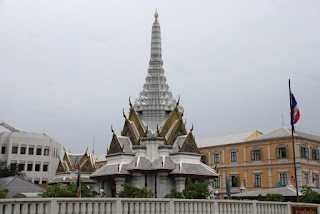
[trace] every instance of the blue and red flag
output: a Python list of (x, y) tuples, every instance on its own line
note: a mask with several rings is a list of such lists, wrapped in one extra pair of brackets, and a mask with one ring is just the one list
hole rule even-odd
[(293, 131), (294, 129), (294, 123), (295, 125), (298, 121), (300, 117), (300, 112), (295, 98), (293, 94), (291, 92), (291, 123)]
[(77, 191), (76, 195), (77, 197), (81, 197), (81, 183), (80, 168), (80, 164), (78, 164), (78, 171), (77, 186)]

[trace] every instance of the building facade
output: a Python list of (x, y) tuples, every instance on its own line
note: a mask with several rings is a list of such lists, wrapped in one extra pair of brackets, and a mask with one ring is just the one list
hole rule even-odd
[(4, 123), (1, 123), (12, 132), (4, 132), (0, 133), (0, 146), (1, 150), (0, 157), (0, 161), (5, 161), (8, 165), (12, 163), (16, 163), (19, 167), (22, 172), (26, 175), (26, 179), (36, 184), (44, 184), (46, 183), (55, 176), (55, 172), (58, 165), (59, 160), (58, 156), (60, 155), (61, 149), (61, 144), (56, 141), (52, 138), (44, 134), (36, 133), (32, 133), (22, 132), (18, 130), (11, 127)]
[(133, 105), (129, 99), (130, 110), (128, 117), (124, 112), (123, 115), (125, 121), (121, 135), (117, 135), (112, 128), (113, 136), (106, 157), (106, 164), (89, 176), (98, 182), (98, 189), (103, 189), (106, 197), (115, 196), (117, 192), (121, 191), (125, 182), (140, 188), (145, 187), (153, 192), (158, 197), (163, 197), (167, 194), (174, 188), (180, 192), (184, 190), (186, 183), (186, 178), (190, 177), (201, 181), (208, 180), (212, 182), (217, 176), (214, 170), (201, 162), (201, 155), (192, 132), (193, 128), (188, 132), (183, 121), (183, 109), (175, 99), (169, 89), (164, 73), (161, 49), (161, 42), (160, 25), (157, 19), (159, 15), (156, 13), (154, 22), (152, 28), (151, 55), (147, 77), (143, 89)]
[(245, 191), (261, 190), (286, 186), (291, 184), (295, 186), (297, 181), (299, 191), (304, 184), (318, 189), (319, 185), (320, 159), (319, 161), (320, 136), (298, 131), (294, 133), (295, 151), (297, 176), (295, 176), (293, 153), (293, 145), (291, 137), (291, 130), (284, 127), (273, 131), (264, 135), (257, 131), (250, 133), (237, 134), (240, 138), (230, 136), (208, 139), (199, 140), (198, 143), (201, 147), (201, 152), (207, 155), (206, 161), (209, 166), (218, 170), (219, 178), (215, 180), (215, 188), (222, 193), (226, 193), (226, 181), (228, 180), (232, 193), (239, 193)]

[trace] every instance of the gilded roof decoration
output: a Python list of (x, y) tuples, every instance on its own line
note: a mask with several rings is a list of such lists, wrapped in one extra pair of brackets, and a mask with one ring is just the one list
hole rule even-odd
[(113, 135), (110, 145), (108, 152), (107, 150), (107, 155), (112, 154), (118, 153), (122, 153), (124, 152), (119, 140), (114, 132), (113, 131)]
[(138, 116), (137, 113), (131, 103), (130, 99), (129, 97), (130, 110), (129, 117), (128, 119), (134, 123), (138, 131), (140, 136), (145, 137), (147, 136), (146, 133)]
[(181, 114), (178, 109), (178, 105), (176, 105), (176, 106), (173, 110), (169, 115), (158, 136), (161, 137), (165, 137), (168, 132), (173, 124), (175, 124), (173, 123), (177, 120), (183, 119), (182, 118)]
[(186, 130), (185, 125), (182, 120), (181, 118), (175, 125), (175, 126), (169, 136), (165, 143), (167, 145), (173, 145), (177, 138), (177, 137), (185, 135), (187, 135), (187, 131)]
[(59, 159), (59, 163), (56, 171), (57, 175), (59, 173), (63, 173), (67, 172), (67, 171), (63, 165), (62, 161)]
[(140, 145), (139, 141), (134, 131), (132, 126), (131, 126), (130, 122), (126, 116), (125, 115), (124, 113), (125, 121), (125, 123), (123, 129), (121, 133), (121, 136), (125, 136), (129, 137), (130, 140), (133, 145)]
[(196, 153), (200, 153), (200, 152), (195, 141), (195, 139), (192, 133), (192, 131), (190, 131), (185, 141), (179, 151), (180, 152)]

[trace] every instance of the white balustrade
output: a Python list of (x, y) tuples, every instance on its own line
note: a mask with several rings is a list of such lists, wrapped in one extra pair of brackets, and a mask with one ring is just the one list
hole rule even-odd
[[(202, 200), (172, 199), (156, 199), (152, 198), (144, 199), (114, 198), (31, 198), (24, 199), (0, 199), (0, 213), (3, 214), (82, 214), (132, 214), (136, 213), (149, 214), (194, 214), (250, 214), (285, 214), (290, 213), (290, 206), (298, 203), (280, 202), (245, 201), (227, 200)], [(320, 211), (320, 205), (311, 204), (318, 207)]]

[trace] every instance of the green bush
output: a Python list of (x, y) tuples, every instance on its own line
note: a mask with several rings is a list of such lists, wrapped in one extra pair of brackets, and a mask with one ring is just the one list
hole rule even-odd
[(320, 204), (320, 194), (314, 191), (313, 191), (311, 187), (303, 186), (301, 191), (303, 194), (304, 195), (300, 196), (300, 202), (309, 203), (313, 203)]
[[(76, 197), (76, 195), (77, 189), (75, 185), (71, 185), (71, 184), (65, 187), (61, 187), (61, 184), (55, 184), (57, 185), (49, 186), (47, 190), (43, 192), (38, 194), (39, 196), (44, 197)], [(82, 184), (81, 185), (81, 197), (93, 197), (97, 195), (98, 193), (95, 191), (91, 190), (86, 186)]]
[(267, 194), (265, 200), (266, 201), (272, 201), (285, 202), (285, 199), (283, 195), (281, 194)]
[(125, 198), (150, 198), (154, 196), (154, 194), (150, 191), (148, 191), (146, 187), (140, 188), (135, 187), (128, 183), (125, 183), (121, 185), (125, 188), (117, 194), (118, 197)]
[(5, 198), (8, 192), (8, 189), (2, 189), (4, 190), (0, 190), (0, 199), (3, 198)]
[(182, 192), (178, 192), (176, 189), (172, 189), (169, 195), (168, 193), (165, 197), (166, 198), (184, 198), (183, 193)]

